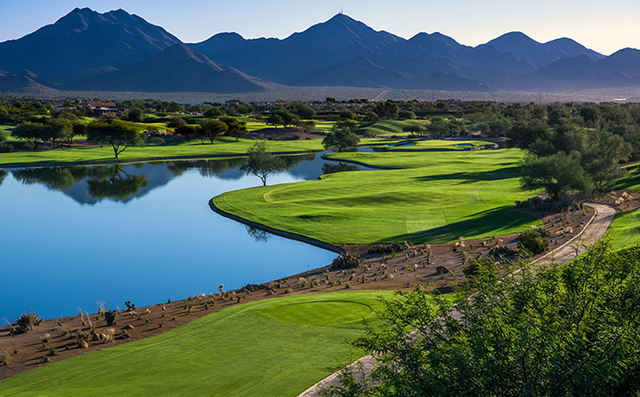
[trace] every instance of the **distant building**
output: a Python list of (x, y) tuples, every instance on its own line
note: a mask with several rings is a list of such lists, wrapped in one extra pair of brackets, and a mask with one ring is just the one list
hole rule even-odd
[(89, 102), (89, 106), (91, 107), (93, 111), (95, 116), (103, 117), (109, 115), (115, 116), (117, 112), (124, 111), (125, 109), (119, 106), (112, 102)]

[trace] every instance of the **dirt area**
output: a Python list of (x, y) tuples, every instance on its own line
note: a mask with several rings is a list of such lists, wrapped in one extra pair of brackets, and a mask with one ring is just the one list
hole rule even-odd
[[(92, 351), (99, 350), (160, 334), (215, 311), (242, 303), (285, 296), (328, 292), (348, 289), (357, 290), (405, 290), (414, 288), (419, 284), (445, 292), (450, 290), (454, 276), (460, 281), (468, 261), (488, 255), (491, 248), (506, 246), (512, 248), (517, 247), (517, 234), (439, 244), (407, 244), (400, 242), (400, 249), (384, 254), (369, 253), (373, 245), (346, 245), (341, 247), (350, 253), (359, 255), (364, 263), (353, 269), (331, 269), (331, 265), (245, 289), (205, 296), (191, 297), (177, 302), (164, 302), (150, 306), (121, 311), (116, 316), (116, 323), (108, 327), (103, 317), (95, 313), (44, 321), (32, 331), (12, 336), (8, 324), (0, 328), (0, 359), (5, 352), (12, 362), (7, 366), (0, 365), (0, 380), (28, 370)], [(578, 234), (595, 213), (585, 205), (584, 209), (560, 214), (531, 213), (542, 220), (544, 228), (550, 232), (552, 248), (560, 246)], [(640, 194), (620, 191), (601, 198), (597, 202), (610, 205), (619, 210), (631, 210), (640, 208)], [(88, 335), (87, 344), (80, 342), (79, 332)], [(104, 334), (102, 339), (93, 340), (93, 334)], [(445, 272), (435, 270), (440, 266), (447, 268)]]

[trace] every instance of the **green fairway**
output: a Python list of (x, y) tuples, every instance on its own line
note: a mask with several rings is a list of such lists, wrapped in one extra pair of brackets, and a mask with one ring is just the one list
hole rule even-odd
[(427, 139), (409, 138), (396, 143), (387, 145), (382, 147), (378, 146), (376, 150), (381, 149), (388, 151), (426, 150), (441, 151), (463, 151), (485, 145), (494, 145), (490, 142), (477, 140), (453, 140)]
[(360, 357), (362, 353), (351, 349), (347, 344), (365, 330), (361, 320), (376, 321), (376, 314), (383, 306), (378, 297), (390, 298), (393, 293), (388, 291), (348, 291), (271, 299), (239, 305), (212, 314), (161, 335), (124, 345), (90, 353), (30, 371), (0, 382), (0, 396), (174, 396), (294, 396), (335, 371), (337, 366), (346, 364)]
[(400, 135), (405, 136), (410, 134), (402, 131), (403, 127), (412, 124), (418, 124), (424, 127), (431, 123), (429, 121), (421, 120), (384, 120), (382, 121), (378, 121), (362, 122), (354, 132), (359, 135), (363, 135), (367, 134), (375, 136), (393, 136)]
[[(177, 145), (151, 146), (136, 148), (129, 148), (119, 156), (119, 160), (133, 160), (143, 158), (151, 158), (158, 159), (170, 157), (185, 156), (245, 155), (246, 151), (255, 141), (241, 138), (238, 142), (233, 138), (217, 138), (212, 145), (207, 141), (203, 146), (199, 140)], [(40, 152), (25, 152), (2, 154), (0, 158), (0, 164), (22, 163), (26, 164), (33, 163), (69, 163), (85, 161), (115, 161), (112, 148), (106, 146), (101, 148), (70, 148)], [(269, 141), (268, 146), (272, 152), (293, 152), (315, 150), (323, 150), (320, 140), (305, 140), (303, 141)]]
[(523, 190), (519, 185), (517, 163), (523, 153), (518, 150), (492, 150), (471, 152), (333, 153), (327, 157), (381, 167), (396, 168), (392, 170), (349, 172), (325, 175), (321, 180), (255, 188), (225, 193), (212, 199), (214, 203), (220, 209), (261, 224), (335, 244), (350, 243), (375, 243), (403, 241), (436, 243), (455, 240), (462, 236), (469, 239), (519, 232), (540, 223), (532, 217), (510, 210), (516, 200), (523, 200), (535, 194)]

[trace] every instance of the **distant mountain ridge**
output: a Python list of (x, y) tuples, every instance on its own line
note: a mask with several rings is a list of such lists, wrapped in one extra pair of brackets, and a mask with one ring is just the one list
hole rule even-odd
[(626, 48), (606, 57), (568, 38), (561, 38), (541, 44), (520, 32), (510, 32), (476, 47), (466, 46), (441, 33), (419, 33), (408, 40), (385, 31), (376, 30), (342, 13), (283, 39), (266, 38), (246, 39), (236, 33), (219, 33), (200, 43), (184, 43), (161, 27), (150, 23), (121, 9), (100, 14), (88, 8), (77, 8), (56, 22), (21, 38), (0, 43), (0, 71), (0, 91), (13, 92), (53, 89), (83, 91), (198, 92), (239, 93), (269, 90), (277, 84), (289, 86), (340, 86), (484, 92), (503, 91), (565, 92), (575, 90), (598, 88), (640, 87), (640, 51)]

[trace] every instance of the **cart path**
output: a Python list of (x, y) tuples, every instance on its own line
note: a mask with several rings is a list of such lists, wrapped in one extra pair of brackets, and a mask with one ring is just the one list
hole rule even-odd
[[(611, 223), (615, 217), (615, 210), (611, 207), (606, 205), (589, 203), (585, 203), (585, 205), (594, 209), (595, 213), (579, 234), (561, 246), (534, 261), (538, 265), (546, 265), (553, 261), (560, 263), (565, 263), (584, 252), (591, 246), (600, 240), (606, 233)], [(321, 397), (317, 391), (318, 387), (340, 386), (340, 372), (336, 372), (315, 384), (296, 397)], [(374, 365), (374, 361), (372, 355), (367, 355), (349, 365), (348, 368), (352, 368), (358, 371), (362, 371), (368, 378)]]

